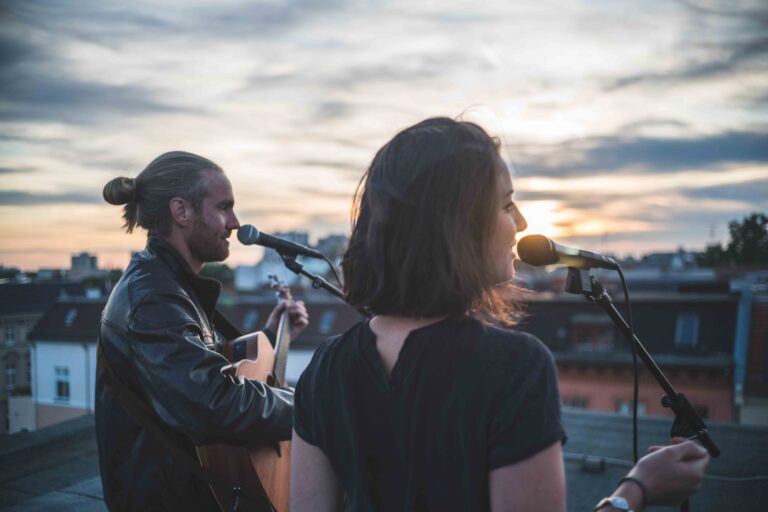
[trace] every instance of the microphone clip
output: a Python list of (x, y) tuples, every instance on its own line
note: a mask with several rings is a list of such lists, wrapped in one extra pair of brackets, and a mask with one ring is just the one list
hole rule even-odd
[(568, 267), (568, 273), (566, 278), (565, 291), (571, 294), (582, 295), (590, 302), (595, 302), (604, 298), (607, 293), (603, 286), (595, 276), (591, 274), (589, 269), (581, 269), (572, 267)]

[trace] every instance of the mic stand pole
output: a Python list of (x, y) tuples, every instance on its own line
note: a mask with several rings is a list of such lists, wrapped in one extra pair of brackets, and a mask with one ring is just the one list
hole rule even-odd
[(318, 289), (322, 288), (341, 299), (344, 300), (344, 295), (342, 291), (330, 283), (322, 277), (312, 273), (304, 269), (302, 264), (297, 261), (294, 256), (289, 256), (278, 251), (286, 267), (290, 270), (298, 275), (302, 275), (309, 278), (312, 282), (312, 286), (314, 289)]
[[(671, 430), (671, 437), (684, 437), (690, 439), (696, 439), (708, 452), (713, 457), (718, 457), (721, 452), (709, 435), (706, 426), (701, 418), (684, 395), (676, 391), (640, 341), (630, 328), (614, 305), (611, 298), (597, 278), (585, 270), (569, 267), (565, 292), (584, 295), (587, 301), (596, 303), (608, 314), (616, 326), (630, 343), (634, 345), (637, 353), (665, 393), (661, 401), (663, 406), (671, 409), (676, 414)], [(689, 509), (689, 502), (687, 499), (680, 508), (685, 512)]]

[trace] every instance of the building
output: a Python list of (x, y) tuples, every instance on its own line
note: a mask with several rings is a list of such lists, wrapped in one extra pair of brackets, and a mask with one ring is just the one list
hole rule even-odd
[[(315, 349), (325, 340), (333, 335), (342, 333), (361, 319), (360, 313), (342, 301), (323, 292), (314, 292), (304, 296), (294, 296), (294, 300), (302, 300), (306, 303), (310, 318), (310, 324), (291, 344), (291, 349), (287, 360), (286, 377), (288, 384), (294, 385), (310, 361)], [(239, 329), (245, 334), (262, 329), (275, 305), (275, 297), (271, 294), (261, 294), (259, 295), (245, 295), (223, 296), (219, 303), (219, 310)]]
[(739, 295), (739, 305), (734, 356), (734, 389), (737, 420), (742, 423), (764, 425), (768, 424), (768, 272), (751, 272), (731, 282), (731, 290)]
[(53, 305), (38, 322), (29, 336), (32, 369), (33, 373), (32, 390), (36, 421), (35, 429), (41, 428), (90, 413), (94, 410), (96, 358), (96, 346), (101, 314), (106, 302), (103, 298), (95, 299), (80, 298), (62, 300)]
[[(235, 289), (241, 292), (254, 292), (268, 289), (269, 276), (274, 275), (290, 286), (298, 290), (302, 289), (308, 282), (286, 267), (279, 253), (271, 249), (265, 249), (262, 259), (255, 265), (239, 266), (235, 268), (235, 277), (234, 281)], [(318, 251), (327, 256), (330, 261), (336, 263), (346, 246), (347, 238), (343, 235), (330, 235), (320, 239), (315, 247)], [(296, 259), (302, 264), (305, 270), (325, 278), (330, 278), (333, 274), (325, 261), (311, 258), (300, 257)], [(308, 245), (308, 233), (291, 231), (287, 232), (276, 233), (275, 237), (303, 245)]]
[[(64, 299), (54, 304), (36, 324), (29, 336), (32, 375), (31, 384), (35, 421), (31, 430), (38, 429), (93, 412), (95, 399), (96, 345), (101, 314), (105, 304), (104, 298), (90, 299), (82, 297)], [(361, 317), (355, 310), (338, 300), (324, 295), (313, 294), (309, 307), (312, 318), (310, 325), (292, 344), (288, 359), (287, 378), (289, 384), (294, 384), (310, 360), (315, 348), (327, 337), (345, 330)], [(219, 309), (244, 333), (262, 329), (276, 302), (275, 296), (268, 293), (254, 296), (222, 296)]]
[[(9, 282), (0, 284), (0, 368), (2, 368), (0, 391), (0, 434), (26, 429), (30, 429), (31, 393), (31, 363), (28, 340), (28, 336), (38, 321), (56, 300), (84, 295), (85, 291), (81, 283), (69, 282)], [(14, 397), (14, 408), (13, 415), (9, 409), (10, 397)]]
[[(640, 291), (632, 294), (633, 323), (638, 337), (677, 391), (685, 394), (705, 420), (768, 424), (768, 379), (766, 375), (766, 343), (768, 296), (763, 292), (764, 280), (750, 277), (748, 302), (738, 283), (734, 292)], [(632, 360), (629, 346), (604, 311), (581, 296), (562, 293), (538, 292), (531, 295), (527, 313), (519, 328), (535, 334), (551, 349), (558, 367), (562, 404), (567, 408), (630, 415), (632, 400)], [(58, 302), (37, 326), (31, 338), (34, 342), (35, 396), (39, 426), (92, 410), (95, 363), (94, 347), (103, 300), (82, 300)], [(297, 291), (294, 298), (306, 302), (311, 318), (310, 326), (292, 343), (287, 368), (287, 382), (293, 385), (310, 360), (316, 347), (329, 337), (343, 332), (362, 318), (359, 312), (327, 293), (310, 289)], [(256, 294), (222, 294), (218, 309), (244, 334), (262, 329), (276, 302), (274, 294), (264, 292)], [(646, 416), (670, 415), (670, 411), (661, 406), (662, 390), (645, 368), (642, 361), (638, 361), (640, 372), (639, 413)], [(623, 310), (620, 295), (613, 293), (618, 309)], [(752, 314), (745, 319), (743, 313), (748, 310)]]
[(75, 279), (81, 279), (94, 276), (100, 276), (104, 274), (98, 267), (97, 257), (89, 253), (83, 252), (82, 253), (71, 256), (71, 267), (68, 273), (68, 277)]
[[(739, 297), (728, 293), (636, 292), (631, 295), (634, 331), (677, 392), (684, 393), (703, 418), (724, 421), (735, 421), (733, 369), (735, 338)], [(633, 376), (630, 346), (604, 311), (579, 295), (546, 293), (538, 293), (531, 297), (528, 315), (520, 327), (539, 337), (551, 350), (557, 363), (562, 403), (566, 407), (631, 414)], [(665, 415), (671, 413), (661, 405), (662, 389), (638, 358), (640, 373), (638, 409), (640, 414)], [(620, 311), (624, 311), (621, 295), (612, 297)]]

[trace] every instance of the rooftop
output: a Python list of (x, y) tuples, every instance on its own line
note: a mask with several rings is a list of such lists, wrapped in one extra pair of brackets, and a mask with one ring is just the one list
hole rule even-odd
[[(92, 415), (83, 417), (34, 432), (26, 432), (0, 438), (0, 457), (4, 462), (0, 467), (0, 509), (32, 511), (104, 511)], [(568, 492), (568, 511), (590, 511), (599, 499), (611, 492), (615, 483), (631, 468), (631, 422), (629, 417), (615, 415), (563, 410), (563, 420), (569, 439), (564, 448)], [(697, 512), (736, 510), (742, 512), (763, 511), (768, 495), (768, 428), (746, 426), (712, 422), (709, 426), (711, 435), (722, 451), (721, 457), (713, 460), (700, 490), (691, 501), (691, 510)], [(647, 418), (639, 419), (639, 444), (642, 453), (647, 446), (665, 443), (671, 425), (669, 419)], [(671, 510), (653, 508), (649, 510)]]
[(85, 286), (79, 282), (35, 282), (33, 283), (0, 283), (0, 315), (35, 313), (44, 313), (57, 299), (85, 295)]

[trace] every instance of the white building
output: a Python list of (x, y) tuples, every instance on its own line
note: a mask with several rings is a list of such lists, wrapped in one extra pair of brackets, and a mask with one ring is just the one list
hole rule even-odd
[(105, 304), (104, 299), (80, 299), (62, 301), (55, 304), (36, 325), (29, 337), (31, 344), (32, 396), (37, 429), (92, 412), (94, 408), (96, 364), (96, 343), (101, 313)]

